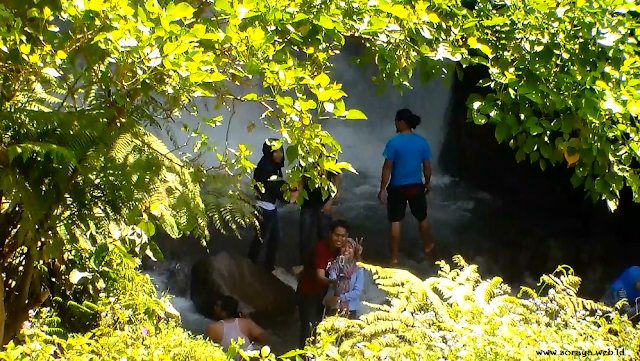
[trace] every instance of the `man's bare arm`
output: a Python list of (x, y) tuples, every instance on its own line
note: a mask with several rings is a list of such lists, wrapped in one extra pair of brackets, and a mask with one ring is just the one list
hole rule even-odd
[(320, 282), (324, 285), (329, 285), (330, 281), (326, 276), (325, 274), (325, 270), (323, 269), (317, 269), (317, 277)]
[(425, 184), (428, 185), (430, 184), (431, 174), (432, 176), (432, 170), (430, 162), (430, 160), (426, 160), (424, 161), (423, 162), (423, 167), (422, 165), (423, 170), (423, 174), (425, 179)]
[(342, 177), (339, 173), (338, 175), (335, 176), (332, 183), (333, 183), (336, 188), (336, 196), (340, 193)]
[(268, 345), (268, 336), (266, 332), (259, 326), (254, 322), (250, 320), (246, 320), (249, 322), (250, 334), (250, 338), (252, 342), (257, 342), (264, 346), (264, 345)]
[(382, 172), (381, 179), (380, 190), (384, 190), (387, 186), (388, 185), (393, 167), (393, 161), (391, 161), (387, 159), (386, 158), (382, 168)]

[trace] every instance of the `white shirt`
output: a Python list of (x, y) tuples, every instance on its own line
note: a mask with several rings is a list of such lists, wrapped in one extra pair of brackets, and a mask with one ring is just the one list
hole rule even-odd
[(258, 200), (257, 203), (258, 206), (266, 210), (272, 210), (276, 209), (276, 205), (268, 202)]

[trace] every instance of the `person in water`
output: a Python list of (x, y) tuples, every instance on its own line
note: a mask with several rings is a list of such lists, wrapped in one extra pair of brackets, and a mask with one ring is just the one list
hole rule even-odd
[[(263, 144), (262, 151), (263, 155), (256, 167), (253, 178), (256, 184), (255, 188), (257, 200), (257, 204), (260, 212), (259, 223), (259, 230), (257, 229), (248, 251), (248, 257), (252, 262), (257, 264), (263, 242), (266, 243), (266, 259), (265, 266), (270, 273), (275, 269), (276, 255), (281, 236), (276, 205), (278, 201), (285, 202), (283, 189), (287, 184), (283, 179), (282, 169), (284, 166), (284, 153), (281, 146), (276, 145), (277, 139), (269, 139)], [(297, 190), (291, 191), (291, 203), (295, 202), (297, 195)]]
[(301, 185), (305, 191), (306, 196), (302, 203), (300, 211), (299, 232), (300, 237), (299, 241), (300, 263), (303, 265), (310, 250), (317, 241), (325, 239), (329, 236), (332, 219), (332, 208), (339, 195), (340, 189), (340, 175), (324, 171), (324, 176), (336, 187), (337, 193), (333, 197), (329, 194), (324, 196), (321, 188), (316, 188), (312, 190), (309, 183), (312, 181), (306, 177), (302, 180)]
[(328, 316), (338, 315), (343, 315), (351, 319), (356, 319), (360, 303), (360, 295), (364, 286), (364, 270), (357, 265), (361, 251), (360, 241), (353, 240), (349, 237), (343, 245), (340, 256), (332, 262), (328, 270), (329, 280), (334, 281), (326, 295), (323, 301), (326, 308), (325, 314)]
[(428, 140), (413, 132), (421, 122), (421, 118), (405, 108), (397, 111), (395, 119), (395, 125), (398, 134), (388, 141), (383, 153), (385, 159), (382, 171), (380, 188), (378, 198), (382, 205), (386, 204), (388, 219), (391, 224), (389, 240), (391, 263), (395, 265), (398, 261), (398, 248), (401, 230), (401, 223), (405, 216), (406, 207), (408, 202), (412, 214), (419, 223), (419, 229), (426, 256), (432, 250), (434, 245), (431, 241), (429, 235), (430, 226), (427, 217), (427, 201), (426, 196), (431, 190), (430, 180), (432, 171), (430, 162), (432, 155)]
[(330, 282), (326, 271), (331, 263), (339, 253), (348, 236), (349, 226), (347, 222), (342, 220), (336, 220), (331, 225), (329, 237), (319, 242), (318, 241), (309, 254), (302, 270), (298, 276), (299, 280), (297, 289), (298, 309), (301, 326), (299, 342), (299, 347), (304, 349), (306, 339), (310, 337), (318, 323), (320, 323), (323, 317), (324, 309), (323, 299), (327, 292)]
[(601, 301), (605, 304), (611, 307), (615, 306), (621, 299), (626, 299), (628, 304), (623, 306), (621, 313), (629, 316), (630, 317), (635, 316), (638, 312), (636, 305), (636, 299), (640, 297), (640, 267), (636, 266), (632, 266), (624, 271), (620, 277), (611, 285)]
[(241, 317), (238, 308), (238, 302), (232, 296), (223, 296), (216, 304), (213, 311), (215, 318), (220, 320), (209, 325), (206, 330), (205, 334), (207, 338), (223, 347), (226, 352), (230, 346), (232, 341), (239, 343), (237, 339), (242, 339), (243, 343), (239, 346), (242, 350), (247, 351), (252, 349), (252, 343), (256, 342), (265, 345), (266, 339), (264, 330), (252, 321)]

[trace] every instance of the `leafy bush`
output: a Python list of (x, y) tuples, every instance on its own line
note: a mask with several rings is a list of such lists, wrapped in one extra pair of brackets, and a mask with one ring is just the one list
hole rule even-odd
[[(159, 322), (156, 326), (151, 328), (130, 324), (122, 330), (103, 327), (94, 330), (86, 334), (71, 334), (64, 338), (53, 335), (48, 325), (53, 321), (50, 311), (42, 311), (32, 319), (30, 327), (22, 330), (23, 343), (17, 345), (12, 342), (7, 345), (4, 353), (0, 354), (0, 360), (18, 360), (22, 359), (39, 360), (61, 359), (72, 360), (118, 360), (124, 357), (131, 360), (203, 360), (226, 359), (225, 353), (216, 345), (200, 337), (194, 337), (173, 322)], [(115, 302), (112, 307), (117, 308)]]
[[(22, 359), (37, 360), (63, 359), (70, 360), (120, 360), (124, 357), (135, 360), (206, 360), (227, 359), (225, 352), (217, 345), (199, 336), (195, 337), (180, 327), (177, 314), (167, 302), (167, 298), (158, 298), (154, 287), (149, 277), (140, 272), (138, 259), (119, 252), (111, 252), (105, 265), (110, 267), (112, 275), (106, 279), (105, 292), (96, 303), (57, 300), (57, 308), (43, 308), (30, 312), (30, 320), (24, 324), (17, 340), (6, 345), (6, 349), (0, 356), (1, 360), (18, 360)], [(233, 356), (239, 349), (232, 347), (228, 355)], [(65, 319), (62, 319), (56, 309), (64, 310)], [(266, 352), (265, 358), (275, 357)]]
[[(640, 342), (640, 333), (626, 317), (622, 317), (612, 308), (576, 296), (580, 281), (567, 266), (559, 267), (554, 274), (541, 276), (541, 291), (523, 288), (518, 296), (512, 296), (510, 288), (498, 277), (482, 281), (475, 265), (467, 265), (461, 257), (454, 257), (458, 267), (453, 269), (443, 262), (438, 276), (422, 281), (407, 271), (363, 265), (376, 274), (376, 283), (390, 295), (388, 305), (371, 305), (378, 310), (357, 320), (332, 317), (325, 320), (318, 328), (317, 343), (309, 345), (305, 351), (319, 360), (511, 360), (554, 359), (558, 356), (540, 355), (540, 351), (575, 352), (568, 355), (581, 360), (601, 359), (608, 354), (595, 354), (603, 351), (624, 352), (624, 356), (617, 355), (619, 359), (637, 359)], [(121, 278), (120, 297), (104, 298), (97, 307), (101, 323), (92, 332), (67, 334), (59, 328), (60, 321), (51, 310), (43, 309), (32, 316), (29, 326), (23, 329), (18, 343), (10, 343), (0, 356), (1, 360), (35, 359), (119, 359), (123, 357), (139, 360), (209, 360), (226, 359), (236, 353), (236, 348), (226, 355), (217, 345), (184, 331), (176, 321), (157, 317), (158, 313), (149, 310), (162, 310), (164, 303), (156, 298), (149, 278), (138, 271), (129, 272), (129, 278)], [(293, 360), (302, 352), (296, 350), (280, 357)], [(275, 360), (275, 356), (266, 351), (259, 359)], [(544, 287), (549, 287), (546, 296), (541, 295)]]
[(601, 359), (603, 355), (586, 355), (590, 352), (624, 350), (624, 359), (637, 359), (640, 342), (639, 332), (626, 317), (622, 317), (613, 309), (576, 296), (580, 281), (567, 266), (559, 267), (554, 274), (541, 277), (541, 286), (549, 288), (546, 296), (524, 286), (517, 297), (510, 295), (510, 288), (498, 277), (482, 281), (475, 265), (467, 265), (458, 255), (454, 260), (459, 267), (452, 269), (445, 262), (439, 262), (441, 269), (438, 276), (422, 281), (406, 271), (363, 265), (375, 273), (377, 284), (390, 294), (390, 305), (372, 305), (378, 310), (356, 320), (329, 318), (318, 329), (318, 353), (332, 352), (346, 360), (528, 360), (545, 358), (539, 351), (587, 351), (576, 358), (591, 360)]

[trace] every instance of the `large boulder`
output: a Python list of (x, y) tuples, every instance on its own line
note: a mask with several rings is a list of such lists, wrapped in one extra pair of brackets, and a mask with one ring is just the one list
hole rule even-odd
[(215, 255), (200, 259), (193, 266), (191, 272), (190, 297), (197, 311), (205, 316), (214, 319), (212, 313), (215, 302), (223, 295), (230, 295), (237, 299), (240, 304), (241, 311), (259, 323), (265, 326), (285, 317), (289, 318), (295, 314), (296, 307), (295, 300), (295, 292), (292, 287), (284, 283), (277, 277), (254, 264), (246, 258), (222, 252)]

